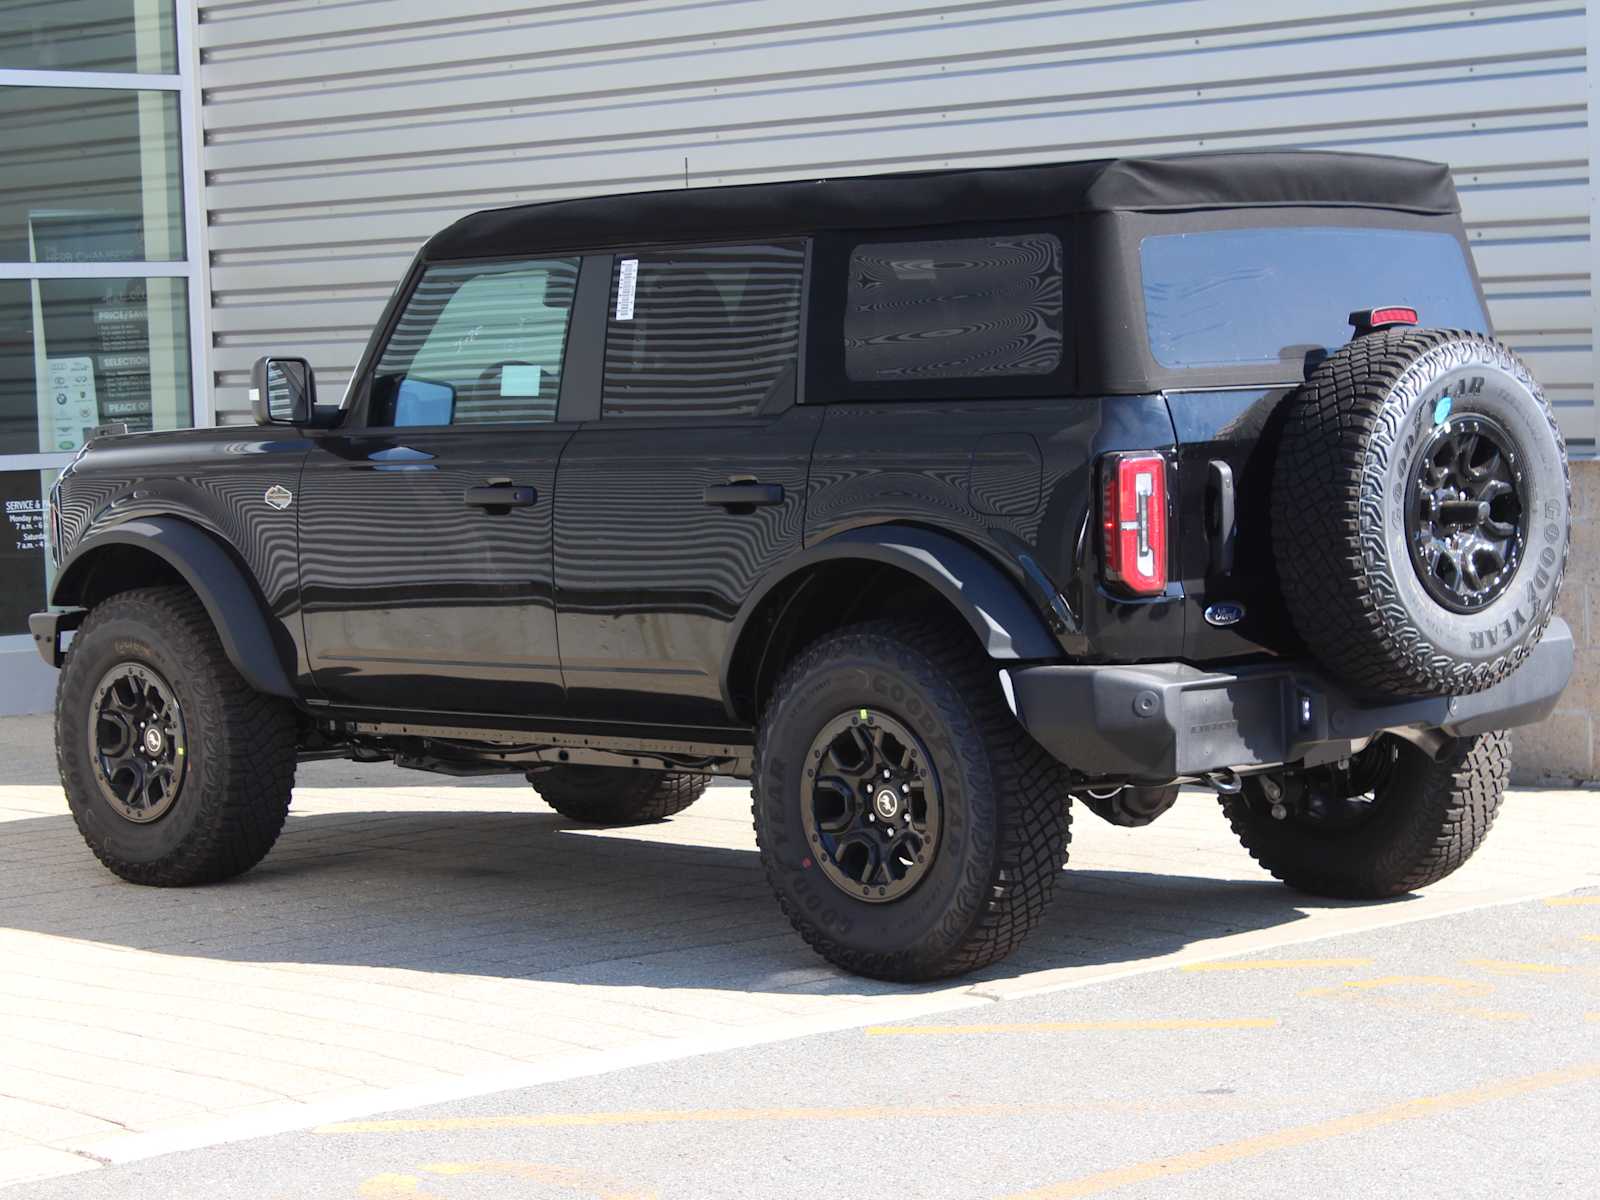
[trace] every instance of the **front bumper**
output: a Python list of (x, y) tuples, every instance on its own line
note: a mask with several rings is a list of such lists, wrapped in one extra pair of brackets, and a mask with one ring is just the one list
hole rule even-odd
[(28, 619), (29, 627), (40, 655), (49, 666), (59, 668), (64, 656), (60, 643), (60, 634), (79, 628), (87, 613), (83, 608), (61, 611), (45, 611), (31, 614)]
[(1538, 722), (1551, 712), (1571, 676), (1575, 654), (1569, 627), (1557, 617), (1527, 659), (1508, 679), (1483, 692), (1459, 697), (1428, 697), (1375, 704), (1358, 701), (1314, 667), (1302, 662), (1265, 664), (1228, 671), (1206, 671), (1183, 663), (1095, 666), (1068, 665), (1021, 668), (1002, 672), (1017, 716), (1033, 737), (1059, 760), (1087, 776), (1157, 782), (1286, 763), (1321, 764), (1348, 756), (1371, 736), (1389, 730), (1439, 731), (1449, 736), (1464, 736)]

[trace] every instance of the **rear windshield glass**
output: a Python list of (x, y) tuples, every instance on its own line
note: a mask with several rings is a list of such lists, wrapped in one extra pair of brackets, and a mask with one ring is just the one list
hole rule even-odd
[(1170, 369), (1282, 362), (1298, 375), (1308, 357), (1332, 352), (1351, 338), (1348, 316), (1352, 311), (1392, 304), (1415, 307), (1424, 326), (1485, 330), (1486, 323), (1460, 243), (1451, 233), (1340, 227), (1293, 227), (1207, 231), (1144, 237), (1140, 246), (1149, 341), (1155, 361)]

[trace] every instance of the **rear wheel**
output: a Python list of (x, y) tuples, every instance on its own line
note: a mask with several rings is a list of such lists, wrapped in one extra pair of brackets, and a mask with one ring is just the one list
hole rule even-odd
[(288, 702), (252, 691), (229, 662), (204, 607), (186, 588), (144, 588), (116, 595), (92, 610), (70, 645), (57, 689), (56, 738), (59, 769), (69, 806), (83, 838), (105, 866), (124, 879), (145, 885), (174, 886), (215, 882), (238, 875), (258, 863), (275, 842), (287, 815), (296, 764), (296, 717)]
[(1496, 815), (1509, 777), (1510, 749), (1505, 733), (1494, 732), (1458, 741), (1438, 760), (1392, 735), (1378, 739), (1344, 768), (1327, 767), (1278, 775), (1246, 778), (1242, 792), (1221, 801), (1231, 825), (1250, 855), (1280, 881), (1307, 893), (1340, 898), (1373, 899), (1396, 896), (1441, 880), (1461, 866), (1483, 842)]
[(569, 765), (550, 768), (531, 775), (530, 781), (543, 800), (559, 813), (573, 820), (598, 825), (629, 825), (661, 821), (687, 808), (705, 792), (710, 780), (704, 776), (669, 771), (586, 765)]
[(828, 636), (807, 649), (787, 668), (761, 718), (752, 791), (756, 834), (765, 871), (790, 922), (823, 957), (850, 972), (899, 981), (926, 980), (971, 971), (1006, 957), (1039, 921), (1061, 868), (1068, 834), (1068, 773), (1026, 734), (1005, 706), (994, 671), (963, 631), (877, 621)]

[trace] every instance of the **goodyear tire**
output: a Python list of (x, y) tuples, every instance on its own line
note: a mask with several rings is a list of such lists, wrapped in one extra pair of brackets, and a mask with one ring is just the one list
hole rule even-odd
[(184, 587), (156, 587), (119, 593), (93, 609), (71, 642), (58, 684), (55, 720), (58, 766), (72, 816), (87, 844), (106, 867), (126, 881), (155, 886), (179, 886), (217, 882), (241, 874), (263, 859), (284, 826), (296, 769), (296, 714), (288, 702), (252, 691), (231, 664), (201, 603)]
[[(1498, 731), (1458, 741), (1437, 760), (1394, 737), (1381, 739), (1357, 758), (1370, 777), (1352, 787), (1329, 789), (1336, 779), (1349, 780), (1328, 768), (1283, 781), (1283, 791), (1299, 791), (1291, 812), (1275, 819), (1262, 777), (1248, 777), (1240, 794), (1221, 798), (1224, 811), (1236, 835), (1254, 859), (1280, 881), (1308, 894), (1349, 899), (1382, 899), (1400, 895), (1441, 880), (1465, 863), (1486, 837), (1498, 811), (1509, 778), (1510, 750), (1507, 734)], [(1369, 803), (1349, 803), (1346, 794), (1370, 794)], [(1314, 787), (1328, 793), (1307, 804)]]
[(897, 981), (919, 981), (960, 974), (991, 964), (1009, 954), (1040, 920), (1061, 869), (1068, 835), (1068, 773), (1028, 736), (1006, 707), (997, 678), (966, 632), (883, 620), (843, 630), (812, 644), (787, 667), (761, 717), (752, 785), (754, 822), (763, 866), (784, 912), (800, 935), (823, 957), (850, 972)]
[(569, 819), (596, 825), (631, 825), (661, 821), (687, 808), (704, 793), (709, 783), (708, 777), (677, 772), (588, 765), (571, 765), (550, 768), (530, 776), (530, 781), (545, 803)]
[(1361, 336), (1319, 365), (1289, 404), (1273, 480), (1273, 544), (1286, 605), (1298, 635), (1329, 670), (1357, 691), (1375, 695), (1445, 695), (1480, 692), (1507, 677), (1536, 644), (1553, 615), (1568, 553), (1570, 489), (1564, 444), (1543, 394), (1518, 356), (1491, 338), (1463, 332), (1405, 329)]

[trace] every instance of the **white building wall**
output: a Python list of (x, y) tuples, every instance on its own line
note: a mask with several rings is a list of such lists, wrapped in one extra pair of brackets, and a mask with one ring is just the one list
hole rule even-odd
[(1261, 146), (1315, 147), (1423, 156), (1452, 164), (1498, 331), (1533, 362), (1575, 444), (1595, 440), (1589, 104), (1585, 5), (1567, 0), (1394, 1), (1358, 10), (1346, 0), (1165, 0), (1118, 3), (1047, 0), (944, 4), (859, 0), (565, 3), (413, 0), (197, 0), (211, 294), (209, 362), (219, 411), (242, 418), (249, 361), (268, 349), (306, 353), (335, 395), (410, 253), (433, 231), (470, 209), (572, 195), (918, 168)]

